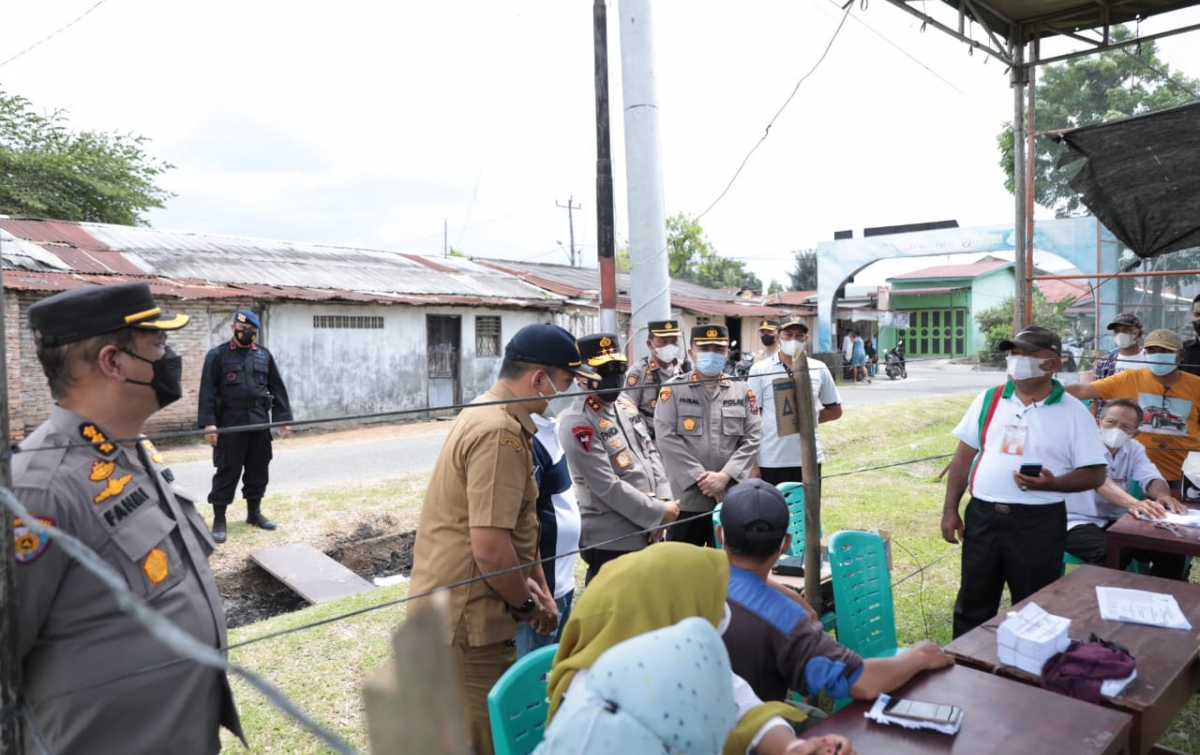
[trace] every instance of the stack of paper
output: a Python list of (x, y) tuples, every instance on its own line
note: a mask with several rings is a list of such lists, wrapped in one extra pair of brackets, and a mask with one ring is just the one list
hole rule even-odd
[(1182, 612), (1174, 595), (1138, 590), (1097, 586), (1096, 590), (1101, 618), (1108, 620), (1123, 621), (1154, 626), (1189, 630), (1193, 627)]
[(1040, 675), (1044, 665), (1052, 656), (1067, 649), (1069, 642), (1067, 634), (1071, 619), (1050, 615), (1033, 602), (1017, 613), (1008, 612), (1008, 617), (997, 630), (998, 654), (1001, 664), (1016, 667), (1031, 674)]
[(945, 724), (887, 715), (884, 710), (891, 698), (886, 694), (881, 694), (864, 716), (877, 722), (890, 725), (896, 725), (911, 729), (926, 729), (952, 735), (957, 734), (961, 727), (965, 713), (961, 713), (954, 722)]
[(1100, 693), (1104, 696), (1110, 697), (1115, 697), (1122, 693), (1127, 686), (1135, 680), (1137, 676), (1136, 667), (1127, 677), (1119, 679), (1108, 679), (1103, 681), (1101, 687)]

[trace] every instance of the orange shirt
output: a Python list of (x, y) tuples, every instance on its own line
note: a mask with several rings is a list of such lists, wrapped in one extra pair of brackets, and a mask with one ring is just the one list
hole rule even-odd
[(1200, 450), (1200, 377), (1181, 372), (1181, 380), (1169, 386), (1162, 385), (1148, 368), (1130, 369), (1090, 384), (1106, 402), (1118, 398), (1131, 399), (1144, 409), (1138, 439), (1145, 447), (1148, 456), (1168, 482), (1182, 479), (1182, 466), (1189, 450)]

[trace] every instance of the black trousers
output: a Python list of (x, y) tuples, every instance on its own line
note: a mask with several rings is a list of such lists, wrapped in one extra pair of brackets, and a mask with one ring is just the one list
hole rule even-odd
[[(796, 466), (792, 467), (760, 467), (759, 471), (762, 480), (772, 485), (778, 485), (785, 482), (803, 482), (803, 471), (801, 466)], [(822, 464), (818, 464), (818, 479), (820, 478), (821, 468)]]
[(619, 557), (635, 551), (625, 551), (594, 549), (587, 549), (580, 552), (580, 556), (587, 565), (585, 577), (585, 587), (591, 582), (605, 564)]
[(1009, 587), (1012, 604), (1017, 603), (1060, 577), (1066, 536), (1066, 508), (1063, 502), (1042, 505), (998, 504), (972, 498), (965, 509), (960, 589), (953, 612), (953, 636), (958, 637), (993, 618), (997, 613), (1005, 584)]
[(690, 521), (678, 521), (666, 529), (666, 539), (675, 542), (684, 542), (703, 547), (715, 547), (715, 540), (711, 513), (704, 514), (699, 512), (681, 511), (679, 515), (679, 520), (696, 517)]
[(232, 503), (239, 479), (242, 478), (242, 495), (245, 500), (259, 500), (264, 496), (269, 477), (268, 470), (272, 455), (272, 438), (270, 430), (265, 429), (249, 432), (236, 432), (220, 434), (213, 453), (213, 462), (216, 469), (208, 502), (214, 505), (228, 505)]
[[(1102, 566), (1106, 565), (1107, 547), (1105, 528), (1089, 523), (1076, 526), (1067, 532), (1065, 546), (1067, 552), (1086, 563)], [(1186, 581), (1187, 577), (1184, 573), (1185, 555), (1162, 553), (1149, 550), (1123, 548), (1120, 553), (1119, 568), (1124, 569), (1135, 559), (1142, 562), (1151, 564), (1150, 575), (1158, 577)]]

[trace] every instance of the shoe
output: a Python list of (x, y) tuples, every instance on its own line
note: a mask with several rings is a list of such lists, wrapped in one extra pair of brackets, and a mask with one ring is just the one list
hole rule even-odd
[(220, 506), (214, 505), (214, 518), (211, 530), (211, 535), (214, 541), (219, 544), (224, 543), (227, 539), (225, 511), (227, 506)]
[(276, 529), (277, 525), (265, 517), (261, 512), (261, 500), (248, 501), (248, 508), (247, 523), (268, 531), (272, 531)]

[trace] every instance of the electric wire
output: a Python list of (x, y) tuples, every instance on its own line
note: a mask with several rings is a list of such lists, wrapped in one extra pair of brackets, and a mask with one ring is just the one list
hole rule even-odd
[(73, 20), (36, 42), (5, 60), (0, 63), (0, 67), (2, 67), (26, 54), (66, 30), (80, 21), (108, 0), (99, 0)]

